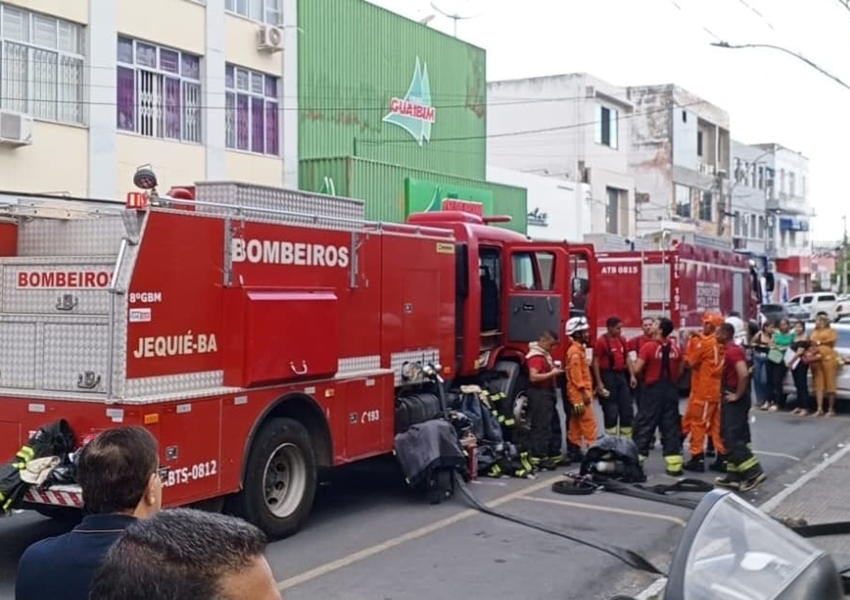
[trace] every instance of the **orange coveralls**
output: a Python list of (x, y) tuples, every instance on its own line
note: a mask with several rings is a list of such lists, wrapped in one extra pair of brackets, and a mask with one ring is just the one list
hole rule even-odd
[[(567, 387), (569, 404), (564, 408), (570, 412), (569, 417), (568, 442), (577, 448), (581, 448), (583, 440), (589, 446), (595, 443), (597, 439), (597, 426), (592, 405), (593, 389), (593, 383), (585, 345), (579, 341), (573, 340), (566, 353), (565, 362), (567, 366)], [(585, 411), (578, 415), (572, 407), (578, 404), (585, 404)]]
[(723, 354), (718, 346), (715, 335), (698, 334), (690, 339), (685, 354), (685, 359), (692, 368), (691, 391), (685, 416), (683, 420), (683, 433), (686, 437), (690, 433), (690, 452), (692, 456), (704, 456), (706, 435), (710, 436), (716, 450), (721, 455), (726, 454), (720, 435), (720, 410), (721, 380), (723, 364)]

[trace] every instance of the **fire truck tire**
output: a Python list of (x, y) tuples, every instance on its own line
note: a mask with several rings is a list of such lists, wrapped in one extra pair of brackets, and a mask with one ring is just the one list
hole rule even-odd
[(234, 513), (262, 529), (271, 539), (281, 539), (292, 535), (298, 531), (310, 512), (315, 497), (317, 485), (317, 466), (314, 448), (308, 431), (302, 424), (292, 418), (273, 418), (263, 425), (254, 438), (246, 466), (242, 490), (235, 499)]

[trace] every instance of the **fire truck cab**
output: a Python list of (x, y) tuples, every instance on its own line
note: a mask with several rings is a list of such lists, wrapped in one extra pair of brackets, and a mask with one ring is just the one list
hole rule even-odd
[[(126, 204), (5, 194), (0, 213), (0, 396), (0, 457), (11, 458), (41, 426), (64, 418), (80, 440), (109, 427), (136, 425), (148, 428), (159, 441), (165, 506), (201, 505), (238, 514), (278, 539), (295, 533), (309, 516), (322, 469), (391, 453), (398, 429), (442, 414), (439, 382), (497, 384), (512, 405), (523, 402), (525, 390), (524, 357), (529, 343), (547, 328), (559, 333), (575, 310), (594, 310), (589, 278), (595, 270), (593, 248), (533, 242), (521, 234), (492, 226), (485, 218), (453, 212), (412, 215), (406, 225), (366, 222), (362, 201), (233, 182), (202, 182), (158, 196), (156, 175), (141, 168), (133, 182), (144, 191), (129, 193)], [(28, 487), (14, 505), (57, 518), (83, 506), (79, 485), (65, 483)]]
[(595, 266), (592, 246), (575, 246), (564, 243), (534, 241), (516, 232), (491, 226), (491, 223), (504, 222), (510, 217), (482, 217), (468, 213), (444, 211), (414, 214), (409, 217), (408, 223), (452, 230), (456, 241), (456, 293), (457, 301), (455, 370), (459, 377), (478, 375), (482, 369), (492, 369), (499, 360), (521, 360), (527, 350), (528, 342), (536, 340), (544, 330), (562, 334), (567, 319), (576, 314), (594, 314), (588, 275)]

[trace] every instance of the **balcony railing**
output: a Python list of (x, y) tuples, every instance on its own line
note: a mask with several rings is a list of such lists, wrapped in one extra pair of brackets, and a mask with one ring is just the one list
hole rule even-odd
[(788, 248), (784, 246), (778, 244), (774, 241), (768, 241), (765, 247), (766, 253), (769, 258), (777, 259), (781, 259), (788, 258), (789, 254)]
[(766, 202), (766, 208), (768, 211), (792, 213), (795, 214), (810, 214), (811, 208), (808, 204), (805, 198), (780, 193), (779, 197), (769, 196)]

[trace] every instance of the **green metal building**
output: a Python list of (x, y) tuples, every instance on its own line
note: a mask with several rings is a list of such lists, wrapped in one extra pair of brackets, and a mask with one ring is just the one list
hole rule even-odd
[(515, 218), (507, 227), (526, 233), (526, 190), (486, 182), (486, 51), (361, 0), (298, 0), (298, 25), (299, 185), (304, 190), (330, 192), (366, 200), (369, 217), (377, 220), (402, 221), (410, 211), (441, 209), (441, 202), (423, 202), (428, 189), (437, 196), (480, 203), (486, 214), (510, 214)]

